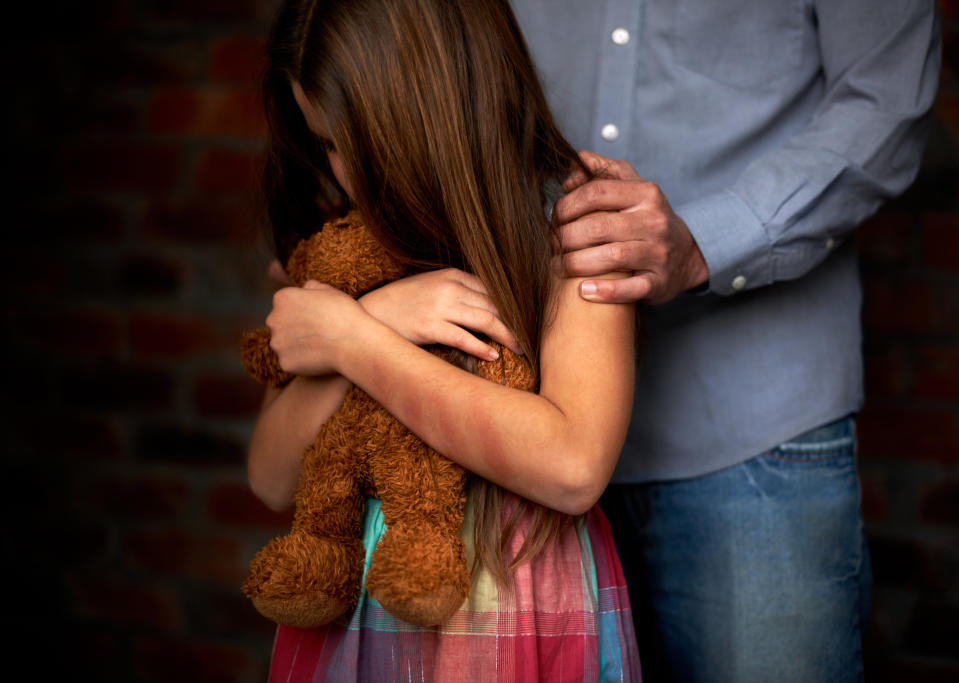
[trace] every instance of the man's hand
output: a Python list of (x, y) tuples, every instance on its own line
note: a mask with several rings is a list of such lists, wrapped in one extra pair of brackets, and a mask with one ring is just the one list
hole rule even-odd
[(705, 261), (686, 224), (673, 210), (658, 186), (641, 178), (630, 164), (585, 151), (579, 154), (585, 165), (597, 176), (590, 181), (582, 171), (576, 170), (565, 182), (563, 188), (566, 193), (556, 204), (553, 219), (558, 226), (567, 274), (571, 276), (594, 276), (616, 271), (631, 272), (631, 278), (613, 280), (585, 280), (580, 287), (581, 296), (587, 300), (608, 303), (624, 303), (638, 301), (660, 304), (669, 301), (679, 293), (705, 283), (709, 276)]

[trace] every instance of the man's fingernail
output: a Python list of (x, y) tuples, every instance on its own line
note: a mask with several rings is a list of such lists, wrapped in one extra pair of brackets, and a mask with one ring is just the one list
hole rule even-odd
[(592, 297), (596, 295), (597, 291), (597, 287), (595, 283), (590, 281), (586, 281), (581, 284), (580, 289), (582, 297)]

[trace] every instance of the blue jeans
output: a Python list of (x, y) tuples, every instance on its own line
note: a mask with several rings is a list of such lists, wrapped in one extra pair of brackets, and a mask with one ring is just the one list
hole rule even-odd
[(853, 418), (847, 418), (804, 434), (737, 466), (688, 480), (610, 486), (600, 503), (611, 521), (628, 582), (646, 681), (759, 682), (841, 682), (862, 680), (861, 630), (868, 613), (871, 578), (861, 516)]

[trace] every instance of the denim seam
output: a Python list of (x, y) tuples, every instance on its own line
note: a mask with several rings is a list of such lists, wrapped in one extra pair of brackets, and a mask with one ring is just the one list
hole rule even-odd
[(777, 449), (803, 451), (810, 452), (837, 449), (852, 446), (855, 439), (851, 436), (845, 436), (840, 438), (819, 442), (787, 442), (779, 445)]
[(851, 447), (829, 450), (827, 451), (799, 452), (783, 451), (775, 449), (765, 454), (764, 458), (786, 462), (804, 462), (809, 463), (824, 462), (841, 458), (855, 459), (855, 453)]

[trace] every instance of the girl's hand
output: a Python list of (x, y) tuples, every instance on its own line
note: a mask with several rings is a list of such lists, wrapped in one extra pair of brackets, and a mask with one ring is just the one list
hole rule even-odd
[(424, 272), (387, 284), (361, 297), (360, 303), (369, 314), (408, 340), (418, 345), (436, 343), (453, 347), (484, 360), (496, 358), (493, 347), (474, 336), (471, 331), (482, 333), (518, 353), (522, 353), (514, 336), (499, 317), (497, 310), (479, 279), (458, 269), (450, 268), (441, 270)]
[(337, 371), (335, 365), (336, 354), (343, 344), (349, 343), (356, 330), (358, 323), (369, 316), (352, 297), (330, 286), (314, 281), (307, 281), (302, 288), (288, 287), (278, 290), (273, 297), (273, 309), (266, 319), (266, 324), (271, 330), (270, 346), (277, 353), (281, 367), (286, 371), (299, 375), (319, 375)]

